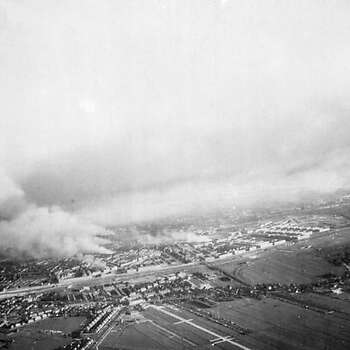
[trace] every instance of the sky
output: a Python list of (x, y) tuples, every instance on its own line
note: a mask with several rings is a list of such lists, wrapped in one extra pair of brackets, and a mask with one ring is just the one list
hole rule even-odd
[(103, 251), (100, 235), (117, 224), (161, 219), (168, 216), (240, 205), (252, 205), (259, 200), (296, 200), (306, 191), (325, 193), (349, 187), (350, 109), (350, 1), (318, 1), (150, 0), (106, 1), (0, 0), (0, 237), (2, 247), (29, 251), (38, 256), (56, 254), (70, 255), (80, 252)]

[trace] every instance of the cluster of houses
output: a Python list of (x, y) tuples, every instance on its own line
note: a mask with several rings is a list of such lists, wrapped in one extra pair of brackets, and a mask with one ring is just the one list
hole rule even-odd
[(0, 327), (1, 331), (5, 332), (9, 332), (16, 331), (18, 328), (46, 318), (51, 316), (57, 312), (58, 314), (60, 310), (55, 308), (48, 304), (44, 304), (41, 306), (39, 306), (38, 301), (42, 294), (35, 295), (37, 296), (15, 297), (5, 299), (0, 302), (0, 312), (1, 318)]
[(104, 326), (120, 312), (121, 308), (122, 307), (115, 307), (112, 305), (107, 305), (107, 306), (100, 310), (99, 311), (97, 315), (84, 327), (83, 332), (86, 333), (99, 333)]
[(191, 234), (197, 240), (147, 246), (114, 251), (114, 254), (94, 257), (91, 262), (83, 259), (67, 258), (59, 260), (49, 259), (25, 263), (15, 268), (10, 264), (5, 264), (0, 272), (0, 291), (21, 287), (30, 287), (83, 277), (99, 277), (105, 274), (122, 274), (130, 272), (149, 270), (157, 267), (169, 265), (184, 264), (203, 261), (209, 262), (230, 257), (259, 249), (265, 249), (274, 245), (293, 243), (301, 239), (307, 239), (314, 233), (326, 231), (331, 228), (321, 225), (301, 224), (292, 218), (278, 222), (266, 222), (253, 229), (237, 229), (231, 225), (223, 228), (219, 227), (210, 234), (205, 235), (200, 231), (193, 229), (196, 233)]

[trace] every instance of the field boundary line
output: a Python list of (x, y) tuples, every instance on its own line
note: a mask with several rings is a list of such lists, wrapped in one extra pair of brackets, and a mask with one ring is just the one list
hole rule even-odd
[[(226, 337), (218, 334), (212, 331), (196, 324), (191, 321), (187, 321), (186, 324), (190, 325), (206, 333), (221, 339)], [(150, 305), (147, 307), (151, 307), (155, 309), (171, 316), (176, 319), (181, 320), (185, 320), (183, 318), (172, 313), (159, 306), (158, 307), (154, 305)], [(224, 341), (227, 342), (231, 344), (244, 350), (253, 350), (241, 344), (234, 341), (228, 339)]]

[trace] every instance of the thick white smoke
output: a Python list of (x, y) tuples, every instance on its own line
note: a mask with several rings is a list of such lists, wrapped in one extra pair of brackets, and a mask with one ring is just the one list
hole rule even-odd
[(16, 255), (21, 254), (31, 257), (57, 257), (72, 256), (81, 253), (109, 253), (108, 249), (104, 248), (102, 244), (107, 242), (102, 237), (107, 231), (102, 227), (91, 223), (63, 210), (57, 206), (45, 207), (40, 207), (27, 201), (23, 192), (10, 178), (2, 173), (0, 177), (0, 232), (1, 252), (5, 254)]

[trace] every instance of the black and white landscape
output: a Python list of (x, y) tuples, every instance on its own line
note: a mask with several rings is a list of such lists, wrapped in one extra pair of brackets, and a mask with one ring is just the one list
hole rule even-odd
[(202, 0), (61, 0), (0, 0), (0, 349), (20, 350), (213, 349), (349, 349), (350, 345), (350, 2), (345, 0), (314, 1)]

